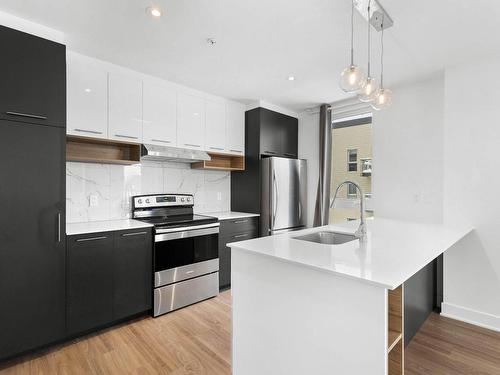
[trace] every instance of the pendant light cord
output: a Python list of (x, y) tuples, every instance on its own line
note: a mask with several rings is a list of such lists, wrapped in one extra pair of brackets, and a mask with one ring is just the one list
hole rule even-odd
[(371, 0), (369, 0), (368, 5), (368, 43), (367, 41), (368, 49), (368, 60), (367, 77), (370, 78), (371, 76), (371, 29), (370, 17), (371, 13)]
[(354, 0), (352, 0), (351, 3), (351, 66), (354, 66)]
[(385, 15), (382, 15), (381, 32), (381, 75), (380, 88), (383, 89), (384, 87), (384, 19)]

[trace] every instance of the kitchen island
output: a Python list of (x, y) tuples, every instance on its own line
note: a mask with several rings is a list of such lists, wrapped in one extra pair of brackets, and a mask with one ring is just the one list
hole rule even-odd
[(363, 242), (357, 239), (336, 245), (306, 241), (296, 237), (318, 237), (317, 232), (332, 232), (353, 234), (360, 222), (354, 222), (310, 229), (229, 244), (232, 250), (233, 337), (233, 375), (293, 375), (298, 374), (381, 375), (404, 374), (404, 311), (403, 306), (405, 281), (472, 231), (470, 227), (457, 228), (376, 218), (368, 221), (367, 239)]

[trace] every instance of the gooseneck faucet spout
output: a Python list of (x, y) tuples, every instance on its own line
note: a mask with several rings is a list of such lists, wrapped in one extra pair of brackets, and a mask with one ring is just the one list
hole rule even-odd
[(330, 202), (330, 208), (332, 208), (334, 204), (337, 197), (338, 193), (343, 186), (347, 184), (351, 184), (356, 187), (359, 192), (360, 196), (360, 224), (354, 235), (363, 242), (366, 238), (367, 231), (365, 218), (364, 201), (364, 196), (363, 192), (361, 188), (357, 183), (350, 181), (345, 181), (338, 185), (333, 198)]

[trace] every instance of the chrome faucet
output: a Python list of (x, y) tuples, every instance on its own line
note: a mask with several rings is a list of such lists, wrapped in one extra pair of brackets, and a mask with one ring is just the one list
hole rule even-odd
[(330, 203), (330, 208), (332, 208), (334, 204), (337, 197), (339, 191), (341, 187), (347, 184), (353, 184), (359, 192), (361, 197), (360, 198), (360, 218), (361, 222), (358, 228), (354, 234), (354, 235), (363, 242), (366, 238), (367, 230), (366, 226), (364, 206), (364, 196), (363, 192), (361, 188), (357, 183), (350, 181), (343, 181), (337, 188), (334, 196)]

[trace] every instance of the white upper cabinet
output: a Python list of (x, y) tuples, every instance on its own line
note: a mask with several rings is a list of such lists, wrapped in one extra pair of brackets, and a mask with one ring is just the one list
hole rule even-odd
[(183, 148), (202, 150), (204, 149), (205, 125), (205, 106), (204, 99), (197, 96), (184, 93), (178, 93), (177, 98), (177, 143), (178, 147)]
[(238, 155), (244, 155), (245, 151), (245, 114), (246, 106), (240, 103), (232, 102), (228, 102), (226, 108), (226, 134), (227, 139), (226, 144), (227, 152)]
[(177, 95), (175, 90), (156, 84), (144, 82), (143, 89), (143, 143), (164, 146), (177, 146)]
[(115, 73), (109, 73), (109, 118), (108, 137), (111, 139), (133, 142), (142, 142), (142, 82), (140, 79)]
[(108, 73), (99, 62), (84, 56), (77, 54), (68, 52), (67, 57), (67, 133), (74, 135), (102, 138), (107, 138), (108, 134), (107, 112), (108, 78)]
[(205, 100), (206, 119), (205, 130), (205, 150), (209, 152), (227, 152), (226, 145), (226, 106), (224, 102), (218, 102), (211, 100)]

